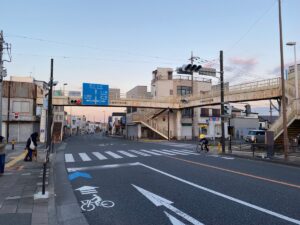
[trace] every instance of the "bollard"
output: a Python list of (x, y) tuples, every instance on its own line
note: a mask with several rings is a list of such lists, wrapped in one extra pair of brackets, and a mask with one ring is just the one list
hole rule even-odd
[(12, 143), (12, 150), (14, 150), (15, 144), (15, 140), (13, 138)]
[(221, 154), (221, 144), (222, 143), (218, 142), (218, 147), (217, 145), (218, 150), (218, 154)]
[(42, 194), (45, 195), (45, 189), (46, 175), (46, 163), (44, 163), (43, 166), (43, 177), (42, 190)]

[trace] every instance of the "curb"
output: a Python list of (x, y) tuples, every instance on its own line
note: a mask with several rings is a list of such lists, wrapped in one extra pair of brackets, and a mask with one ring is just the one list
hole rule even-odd
[(221, 155), (232, 156), (239, 158), (252, 160), (266, 162), (271, 163), (284, 165), (294, 167), (300, 168), (300, 164), (295, 163), (291, 162), (287, 162), (274, 159), (264, 159), (256, 157), (252, 157), (239, 155), (235, 154), (234, 154), (225, 153)]

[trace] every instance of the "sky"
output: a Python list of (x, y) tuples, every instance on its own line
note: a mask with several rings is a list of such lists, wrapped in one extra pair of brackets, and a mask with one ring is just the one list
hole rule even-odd
[[(123, 94), (137, 85), (146, 85), (150, 87), (152, 71), (159, 67), (166, 67), (175, 68), (187, 63), (192, 50), (194, 55), (200, 57), (198, 63), (219, 69), (218, 59), (220, 50), (224, 50), (225, 80), (234, 83), (248, 82), (275, 77), (279, 76), (280, 57), (279, 52), (278, 9), (277, 0), (150, 0), (46, 0), (1, 0), (0, 29), (4, 31), (5, 41), (12, 44), (12, 63), (4, 63), (9, 75), (26, 76), (32, 76), (40, 80), (48, 80), (50, 72), (50, 58), (54, 58), (54, 78), (60, 82), (58, 89), (64, 83), (69, 83), (65, 90), (79, 90), (84, 82), (107, 84), (113, 88), (120, 88)], [(298, 52), (300, 44), (299, 14), (300, 0), (282, 0), (283, 36), (284, 42), (293, 41), (299, 43), (297, 47)], [(287, 66), (293, 64), (293, 51), (291, 47), (284, 46), (285, 62)]]

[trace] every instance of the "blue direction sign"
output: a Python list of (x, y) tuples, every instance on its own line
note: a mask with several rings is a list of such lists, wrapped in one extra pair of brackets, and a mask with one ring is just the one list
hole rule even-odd
[(83, 83), (83, 91), (82, 104), (85, 105), (96, 105), (107, 106), (109, 103), (109, 87), (108, 85), (98, 84), (87, 83)]

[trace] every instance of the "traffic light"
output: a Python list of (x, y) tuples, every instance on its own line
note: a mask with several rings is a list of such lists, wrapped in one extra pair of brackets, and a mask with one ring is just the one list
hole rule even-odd
[(227, 116), (231, 116), (232, 110), (232, 106), (228, 105), (230, 104), (225, 104), (224, 107), (224, 115)]
[(182, 67), (177, 68), (177, 72), (181, 74), (190, 74), (194, 72), (198, 72), (200, 71), (202, 67), (201, 65), (191, 64), (185, 64), (187, 65), (183, 65)]
[(81, 103), (81, 99), (71, 99), (70, 102), (72, 104), (80, 105)]

